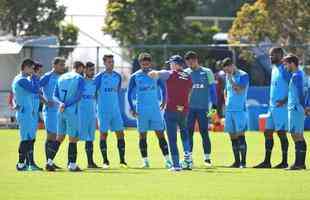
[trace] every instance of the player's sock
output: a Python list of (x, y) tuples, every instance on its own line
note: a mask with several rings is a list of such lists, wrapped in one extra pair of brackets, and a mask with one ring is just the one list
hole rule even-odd
[(47, 156), (49, 156), (48, 153), (48, 149), (51, 144), (51, 141), (47, 140), (45, 142), (45, 151), (46, 161), (47, 161), (49, 157)]
[(278, 138), (280, 138), (282, 153), (282, 163), (287, 163), (288, 151), (288, 145), (289, 147), (288, 139), (286, 135), (282, 135)]
[(209, 134), (207, 130), (205, 132), (204, 130), (201, 134), (202, 136), (202, 141), (204, 152), (204, 154), (209, 154), (210, 156), (211, 152), (211, 144)]
[(60, 144), (60, 142), (56, 141), (51, 141), (48, 143), (47, 154), (48, 162), (51, 163), (50, 160), (53, 160), (55, 157), (58, 151)]
[(141, 139), (139, 141), (139, 145), (140, 151), (142, 158), (146, 158), (148, 157), (147, 146), (147, 142), (146, 138)]
[(33, 142), (32, 140), (28, 140), (27, 143), (26, 157), (27, 163), (28, 165), (32, 165), (34, 164), (33, 153)]
[(303, 140), (301, 144), (301, 165), (305, 165), (305, 162), (307, 150), (307, 144), (305, 140)]
[(163, 155), (165, 156), (169, 155), (169, 151), (167, 142), (165, 138), (163, 137), (161, 138), (159, 138), (159, 145)]
[(240, 163), (239, 149), (238, 146), (238, 139), (231, 139), (233, 153), (234, 155), (235, 163)]
[(68, 160), (69, 164), (72, 163), (76, 163), (77, 157), (77, 143), (70, 142), (69, 144), (68, 151)]
[(204, 159), (206, 160), (210, 160), (211, 159), (211, 155), (209, 154), (204, 154)]
[(94, 163), (93, 158), (93, 142), (91, 141), (86, 141), (85, 144), (85, 149), (87, 157), (88, 165), (92, 164)]
[(301, 162), (301, 151), (302, 143), (301, 141), (297, 141), (296, 143), (295, 141), (295, 161), (294, 165), (299, 166), (300, 166)]
[(192, 159), (192, 155), (191, 152), (184, 152), (184, 160), (189, 161), (193, 160)]
[(247, 145), (246, 140), (244, 135), (240, 136), (239, 136), (238, 142), (239, 140), (239, 149), (241, 156), (241, 164), (244, 165), (246, 164), (246, 159), (247, 149)]
[(191, 153), (193, 150), (193, 144), (194, 130), (190, 129), (189, 132), (189, 149)]
[(100, 148), (103, 159), (104, 164), (105, 163), (108, 163), (107, 150), (107, 145), (106, 140), (100, 140)]
[(120, 163), (125, 163), (125, 142), (124, 138), (121, 138), (117, 140), (117, 145), (119, 153)]
[(270, 163), (272, 150), (273, 149), (274, 141), (273, 139), (267, 138), (265, 140), (265, 160), (264, 162)]
[(26, 155), (26, 141), (21, 141), (19, 147), (18, 151), (19, 153), (19, 163), (25, 163)]

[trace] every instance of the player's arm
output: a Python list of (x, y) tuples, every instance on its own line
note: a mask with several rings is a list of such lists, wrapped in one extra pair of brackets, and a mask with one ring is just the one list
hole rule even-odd
[(54, 90), (53, 96), (53, 100), (57, 102), (57, 103), (61, 105), (65, 103), (60, 99), (60, 96), (59, 87), (58, 83), (57, 83)]
[(209, 82), (208, 83), (209, 87), (208, 88), (209, 96), (212, 98), (210, 98), (212, 105), (212, 109), (217, 109), (217, 100), (216, 85), (215, 78), (213, 72), (210, 70), (208, 70), (207, 73), (208, 78), (207, 76)]
[(136, 87), (135, 76), (132, 76), (129, 81), (127, 96), (127, 98), (130, 108), (130, 110), (135, 117), (136, 114), (136, 110), (133, 103), (133, 92)]
[(160, 106), (162, 108), (160, 109), (164, 109), (165, 108), (167, 99), (166, 100), (167, 96), (167, 91), (166, 87), (164, 83), (160, 78), (159, 80), (158, 78), (157, 83), (161, 91), (162, 98), (162, 102)]
[(164, 81), (167, 81), (165, 80), (169, 79), (170, 75), (171, 75), (171, 71), (165, 70), (155, 71), (157, 70), (153, 70), (147, 74), (151, 77), (151, 78), (156, 79), (158, 78)]
[(78, 83), (78, 87), (75, 94), (72, 98), (65, 101), (64, 104), (65, 108), (66, 108), (75, 104), (81, 99), (84, 89), (85, 83), (83, 78), (79, 78)]
[(98, 91), (99, 87), (100, 89), (101, 83), (102, 72), (98, 73), (95, 77), (94, 82), (96, 86), (96, 91)]
[(43, 87), (47, 85), (50, 79), (51, 75), (52, 74), (47, 74), (43, 75), (40, 79), (39, 84), (40, 82), (40, 87)]
[(21, 87), (29, 92), (36, 94), (39, 92), (39, 81), (35, 79), (37, 78), (35, 77), (34, 76), (30, 82), (28, 79), (24, 78), (19, 80), (18, 83), (20, 87), (21, 85)]
[(301, 76), (293, 76), (292, 79), (293, 83), (295, 86), (297, 90), (297, 94), (299, 99), (300, 104), (304, 107), (305, 107), (305, 100), (303, 88), (303, 81)]
[(234, 81), (232, 80), (232, 76), (228, 76), (228, 79), (232, 85), (233, 89), (237, 92), (240, 92), (244, 90), (249, 84), (249, 78), (248, 74), (245, 74), (241, 76), (239, 80), (240, 81)]

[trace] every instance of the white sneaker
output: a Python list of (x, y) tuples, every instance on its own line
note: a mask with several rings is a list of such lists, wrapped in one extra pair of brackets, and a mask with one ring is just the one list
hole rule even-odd
[(110, 167), (110, 165), (106, 163), (103, 163), (103, 167), (101, 168), (105, 169), (109, 169)]
[(179, 172), (183, 169), (180, 167), (172, 167), (168, 169), (168, 171), (175, 172)]

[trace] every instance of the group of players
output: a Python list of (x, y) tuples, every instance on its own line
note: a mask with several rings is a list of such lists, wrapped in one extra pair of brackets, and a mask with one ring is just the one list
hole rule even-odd
[[(54, 171), (60, 168), (53, 161), (65, 136), (69, 135), (68, 160), (67, 164), (69, 171), (82, 171), (76, 163), (77, 157), (77, 144), (79, 140), (85, 141), (85, 147), (88, 163), (88, 168), (98, 168), (93, 159), (93, 144), (96, 127), (96, 120), (98, 119), (100, 134), (100, 148), (103, 160), (103, 168), (109, 168), (110, 164), (107, 155), (107, 142), (108, 130), (116, 133), (120, 163), (120, 167), (126, 168), (124, 127), (119, 101), (122, 78), (114, 69), (114, 60), (113, 55), (106, 55), (102, 58), (106, 69), (95, 76), (95, 65), (89, 61), (85, 64), (78, 61), (74, 62), (72, 71), (64, 73), (65, 69), (65, 60), (61, 58), (54, 58), (53, 69), (40, 77), (43, 66), (29, 59), (24, 60), (21, 66), (21, 73), (14, 78), (12, 85), (12, 89), (14, 96), (14, 106), (20, 131), (19, 160), (16, 166), (18, 171), (26, 171), (43, 170), (35, 164), (33, 156), (34, 146), (39, 116), (39, 105), (41, 100), (44, 104), (42, 112), (47, 134), (45, 145), (46, 163), (45, 170)], [(137, 119), (137, 129), (139, 133), (139, 147), (143, 163), (142, 168), (150, 168), (147, 147), (147, 131), (155, 131), (162, 154), (167, 168), (172, 171), (189, 170), (193, 169), (192, 155), (195, 124), (197, 120), (202, 141), (204, 156), (204, 162), (207, 167), (211, 167), (211, 144), (208, 131), (208, 111), (217, 108), (217, 100), (214, 77), (211, 70), (200, 65), (197, 53), (190, 51), (183, 57), (174, 54), (167, 62), (171, 69), (157, 71), (152, 69), (152, 56), (147, 53), (141, 53), (138, 58), (141, 69), (134, 73), (130, 78), (127, 97), (132, 115)], [(282, 48), (271, 48), (270, 53), (270, 58), (273, 64), (270, 94), (270, 105), (265, 134), (265, 145), (266, 153), (264, 161), (255, 168), (271, 168), (270, 160), (273, 143), (273, 131), (277, 132), (281, 142), (283, 160), (276, 168), (288, 168), (287, 158), (288, 142), (286, 134), (288, 129), (295, 143), (296, 157), (295, 162), (289, 169), (305, 169), (306, 143), (303, 136), (304, 118), (309, 111), (305, 99), (304, 74), (298, 69), (298, 58), (290, 53), (285, 57)], [(226, 75), (225, 98), (225, 131), (230, 135), (235, 162), (230, 166), (236, 168), (242, 168), (246, 167), (247, 146), (244, 133), (247, 129), (247, 112), (246, 103), (249, 80), (248, 74), (235, 66), (230, 58), (226, 58), (221, 62), (221, 66)], [(185, 158), (180, 162), (177, 144), (177, 132), (179, 128)], [(163, 101), (159, 102), (158, 91), (160, 91)], [(165, 137), (165, 129), (167, 133), (168, 143)]]

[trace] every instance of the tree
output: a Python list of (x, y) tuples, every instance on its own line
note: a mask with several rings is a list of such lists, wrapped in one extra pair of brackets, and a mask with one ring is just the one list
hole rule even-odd
[[(66, 8), (58, 4), (58, 0), (0, 0), (0, 24), (2, 30), (15, 36), (45, 35), (55, 35), (59, 37), (61, 45), (70, 45), (75, 44), (77, 39), (78, 29), (72, 25), (61, 25), (61, 23), (65, 17), (65, 12)], [(70, 37), (66, 36), (70, 35)]]
[(310, 37), (309, 33), (310, 27), (310, 1), (298, 0), (279, 0), (275, 1), (269, 0), (258, 0), (253, 4), (245, 4), (238, 13), (232, 27), (229, 32), (231, 43), (238, 43), (245, 41), (252, 43), (257, 43), (263, 40), (267, 37), (274, 43), (277, 43), (283, 45), (300, 45), (310, 42)]
[[(116, 0), (109, 0), (107, 7), (107, 15), (105, 19), (105, 25), (103, 28), (103, 32), (110, 34), (119, 41), (121, 45), (126, 46), (144, 44), (202, 44), (211, 43), (213, 35), (219, 31), (219, 30), (213, 27), (207, 27), (202, 24), (197, 22), (193, 23), (189, 23), (184, 20), (185, 16), (191, 15), (197, 11), (197, 7), (198, 5), (196, 0)], [(164, 49), (152, 49), (152, 53), (157, 63), (161, 63), (166, 58)], [(166, 54), (178, 53), (182, 54), (184, 50), (176, 49), (172, 50), (170, 49)], [(135, 54), (138, 52), (134, 50), (133, 53)], [(151, 49), (143, 49), (147, 51)]]

